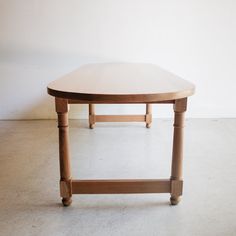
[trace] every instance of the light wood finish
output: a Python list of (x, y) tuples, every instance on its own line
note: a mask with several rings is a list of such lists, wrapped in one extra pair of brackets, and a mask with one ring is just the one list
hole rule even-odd
[(73, 194), (129, 194), (134, 193), (132, 194), (143, 193), (170, 193), (171, 189), (171, 181), (168, 179), (164, 180), (148, 179), (133, 179), (135, 180), (129, 179), (120, 179), (118, 180), (73, 180), (72, 183)]
[[(175, 112), (174, 119), (174, 130), (173, 143), (172, 158), (171, 179), (172, 180), (182, 180), (182, 172), (183, 152), (183, 140), (184, 120), (184, 112), (186, 111), (187, 107), (187, 98), (182, 98), (184, 99), (176, 100), (176, 101), (174, 105), (174, 114)], [(180, 200), (180, 195), (173, 191), (172, 193), (171, 191), (171, 196), (170, 200), (172, 205), (177, 205)]]
[(89, 104), (89, 126), (92, 130), (94, 127), (96, 122), (146, 122), (146, 127), (149, 129), (152, 121), (151, 107), (151, 104), (146, 104), (146, 114), (144, 115), (96, 115), (95, 112), (95, 105), (93, 104)]
[(95, 115), (94, 118), (95, 122), (145, 122), (146, 120), (146, 116), (144, 115)]
[(56, 111), (58, 115), (59, 140), (59, 151), (60, 173), (60, 177), (61, 175), (60, 184), (60, 189), (61, 193), (62, 201), (65, 206), (69, 206), (72, 202), (71, 198), (72, 194), (71, 189), (71, 177), (69, 149), (69, 145), (68, 126), (68, 102), (66, 99), (56, 98), (55, 101), (56, 107)]
[[(143, 64), (97, 64), (93, 65), (87, 65), (48, 85), (48, 93), (56, 97), (56, 110), (58, 114), (60, 168), (61, 177), (60, 184), (62, 201), (65, 206), (70, 205), (72, 194), (91, 194), (114, 193), (171, 193), (171, 204), (175, 205), (179, 203), (183, 187), (182, 173), (183, 151), (183, 136), (184, 114), (187, 108), (187, 97), (194, 93), (194, 86), (190, 83), (180, 78), (153, 65)], [(89, 104), (90, 123), (93, 125), (98, 119), (103, 120), (108, 118), (104, 116), (96, 116), (94, 110), (93, 104), (102, 104), (117, 103), (115, 104), (144, 103), (148, 104), (146, 111), (146, 116), (132, 117), (144, 121), (149, 125), (151, 121), (151, 109), (150, 104), (157, 103), (173, 104), (175, 113), (174, 122), (173, 148), (172, 157), (171, 177), (167, 180), (156, 179), (152, 180), (71, 180), (69, 153), (68, 126), (68, 104)], [(131, 117), (118, 116), (120, 117), (109, 116), (108, 119), (120, 119), (126, 120)]]
[[(105, 103), (101, 101), (96, 101), (96, 102), (85, 100), (72, 99), (68, 99), (68, 104), (115, 104), (111, 101), (107, 103)], [(174, 104), (175, 102), (175, 100), (167, 100), (163, 101), (159, 101), (153, 102), (148, 102), (151, 104)], [(116, 102), (116, 104), (128, 104), (128, 102)], [(145, 102), (140, 102), (137, 104), (145, 104)], [(130, 103), (134, 103), (136, 102), (132, 102)]]
[(194, 93), (194, 85), (169, 72), (162, 69), (155, 65), (149, 64), (121, 63), (104, 63), (99, 64), (91, 64), (82, 66), (77, 70), (55, 81), (51, 82), (48, 86), (48, 93), (53, 96), (62, 98), (79, 100), (85, 103), (94, 103), (92, 104), (101, 103), (105, 104), (112, 103), (147, 103), (170, 100), (174, 100), (190, 96)]
[[(172, 179), (170, 180), (171, 184), (171, 189), (170, 191), (171, 195), (177, 196), (181, 196), (182, 195), (183, 185), (183, 181), (181, 180), (174, 180)], [(178, 204), (179, 201), (175, 201), (174, 199), (171, 199), (171, 204), (174, 205)]]

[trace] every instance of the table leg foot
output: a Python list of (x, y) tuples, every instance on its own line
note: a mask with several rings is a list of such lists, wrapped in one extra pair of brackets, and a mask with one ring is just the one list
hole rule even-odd
[(180, 202), (181, 198), (182, 197), (171, 197), (170, 200), (171, 205), (176, 205)]
[(72, 202), (72, 198), (62, 198), (62, 204), (67, 207), (68, 206), (70, 206)]
[(90, 124), (89, 127), (90, 129), (94, 129), (95, 125), (96, 124)]

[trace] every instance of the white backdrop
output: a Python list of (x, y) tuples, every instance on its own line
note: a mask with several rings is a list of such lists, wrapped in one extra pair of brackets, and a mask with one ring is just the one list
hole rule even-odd
[[(187, 113), (187, 117), (236, 117), (236, 92), (236, 0), (112, 0), (0, 0), (0, 119), (26, 119), (55, 118), (53, 99), (46, 94), (46, 86), (51, 81), (84, 63), (99, 62), (150, 62), (158, 65), (195, 83), (197, 88), (195, 95), (189, 99), (190, 105)], [(100, 105), (97, 109), (99, 113), (139, 113), (144, 111), (144, 107), (140, 105), (114, 105)], [(154, 105), (154, 117), (168, 117), (172, 115), (171, 108)], [(86, 118), (87, 111), (86, 106), (72, 106), (71, 118)]]

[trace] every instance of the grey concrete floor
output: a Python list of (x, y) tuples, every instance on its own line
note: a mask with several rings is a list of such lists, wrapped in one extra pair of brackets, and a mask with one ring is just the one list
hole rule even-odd
[[(152, 236), (173, 235), (177, 236), (212, 235), (236, 235), (236, 173), (236, 119), (191, 119), (186, 121), (185, 138), (184, 177), (184, 193), (181, 203), (177, 206), (169, 206), (169, 194), (102, 195), (74, 195), (72, 205), (67, 208), (62, 207), (59, 196), (58, 138), (57, 134), (56, 121), (0, 121), (0, 235), (77, 235), (86, 236), (95, 235)], [(172, 134), (172, 120), (159, 119), (154, 121), (151, 129), (146, 129), (143, 123), (114, 123), (98, 124), (94, 130), (87, 129), (87, 121), (70, 120), (70, 126), (72, 172), (74, 178), (165, 178), (170, 176), (170, 169)]]

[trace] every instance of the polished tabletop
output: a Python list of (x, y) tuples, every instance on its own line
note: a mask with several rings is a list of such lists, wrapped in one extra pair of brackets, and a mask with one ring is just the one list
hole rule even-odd
[(91, 102), (111, 102), (115, 103), (122, 102), (155, 102), (169, 100), (173, 100), (187, 97), (193, 94), (195, 88), (193, 84), (153, 64), (135, 63), (99, 63), (97, 64), (87, 64), (80, 67), (76, 70), (52, 82), (48, 86), (48, 93), (53, 96), (61, 98), (74, 99)]

